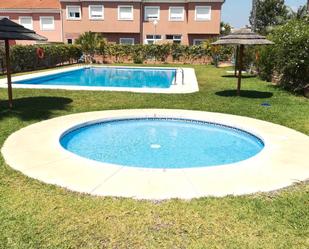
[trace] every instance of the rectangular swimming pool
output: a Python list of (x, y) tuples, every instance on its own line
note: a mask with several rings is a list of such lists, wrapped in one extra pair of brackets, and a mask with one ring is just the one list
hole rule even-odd
[(39, 77), (13, 82), (16, 84), (47, 85), (70, 86), (97, 87), (118, 87), (141, 88), (169, 88), (175, 81), (176, 73), (176, 69), (135, 68), (107, 67), (88, 67), (64, 72)]
[[(159, 67), (143, 67), (121, 66), (89, 65), (77, 65), (75, 66), (65, 67), (44, 71), (32, 72), (25, 74), (12, 77), (13, 88), (36, 89), (53, 89), (76, 90), (99, 91), (119, 91), (145, 93), (157, 93), (176, 94), (191, 93), (199, 91), (197, 79), (193, 68)], [(0, 88), (7, 88), (7, 79), (0, 79)]]

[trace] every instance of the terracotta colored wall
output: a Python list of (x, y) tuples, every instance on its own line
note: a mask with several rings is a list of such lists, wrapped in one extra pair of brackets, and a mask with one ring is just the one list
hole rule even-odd
[[(121, 2), (91, 2), (84, 2), (82, 3), (61, 3), (63, 19), (64, 35), (64, 39), (71, 38), (76, 39), (79, 34), (89, 31), (97, 32), (114, 33), (118, 32), (123, 33), (140, 33), (140, 3)], [(104, 20), (90, 20), (88, 6), (91, 5), (101, 5), (103, 3), (104, 7)], [(133, 20), (118, 20), (118, 5), (133, 5)], [(81, 11), (81, 20), (67, 20), (66, 15), (66, 5), (80, 5), (82, 10)]]
[[(160, 19), (156, 27), (156, 34), (162, 35), (162, 39), (165, 39), (165, 34), (172, 35), (182, 35), (182, 44), (192, 44), (193, 40), (189, 38), (189, 34), (205, 34), (214, 36), (220, 34), (221, 8), (221, 3), (203, 3), (173, 4), (161, 3), (159, 4), (153, 3), (149, 4), (145, 4), (144, 6), (160, 6)], [(195, 21), (195, 6), (211, 6), (211, 21)], [(184, 21), (169, 21), (169, 6), (175, 6), (184, 7), (185, 11), (184, 17)], [(143, 18), (143, 40), (145, 40), (147, 34), (154, 34), (154, 26), (152, 22), (144, 21), (144, 15)], [(201, 39), (201, 36), (197, 36), (197, 39)]]
[[(153, 3), (149, 4), (144, 4), (144, 6), (159, 6), (160, 8), (160, 20), (158, 20), (158, 23), (156, 27), (156, 34), (162, 36), (162, 39), (165, 39), (165, 34), (172, 35), (182, 35), (182, 41), (183, 45), (188, 43), (187, 34), (187, 28), (188, 26), (187, 21), (186, 8), (186, 4), (173, 4), (161, 3), (159, 4)], [(185, 7), (184, 21), (169, 21), (169, 8), (170, 6), (174, 6)], [(144, 19), (144, 14), (145, 12), (143, 10), (143, 42), (145, 42), (146, 36), (147, 35), (153, 35), (154, 33), (154, 26), (152, 22), (146, 21)]]
[[(19, 23), (19, 17), (22, 16), (31, 16), (33, 21), (33, 30), (39, 34), (47, 38), (48, 38), (48, 42), (62, 42), (62, 33), (61, 14), (37, 13), (33, 14), (29, 13), (0, 13), (0, 16), (7, 16), (13, 21), (17, 23)], [(42, 31), (40, 28), (40, 16), (54, 16), (55, 28), (55, 30), (47, 31)], [(30, 41), (17, 41), (17, 44), (32, 44), (36, 42)]]
[[(64, 42), (68, 39), (75, 39), (81, 34), (87, 31), (90, 31), (104, 33), (105, 37), (110, 37), (111, 41), (118, 42), (120, 37), (124, 37), (124, 36), (117, 36), (115, 39), (115, 34), (120, 33), (132, 34), (135, 39), (140, 33), (140, 38), (135, 40), (135, 44), (139, 41), (144, 42), (147, 34), (154, 34), (154, 28), (153, 23), (144, 21), (144, 6), (160, 6), (160, 19), (156, 29), (156, 34), (160, 34), (164, 40), (166, 35), (182, 35), (182, 44), (193, 44), (193, 39), (203, 39), (218, 35), (220, 32), (221, 10), (222, 3), (144, 3), (141, 11), (141, 3), (119, 2), (97, 2), (89, 2), (75, 3), (73, 2), (61, 3), (63, 20)], [(134, 9), (134, 20), (130, 21), (122, 21), (118, 20), (118, 5), (133, 5)], [(195, 21), (195, 6), (211, 6), (211, 21)], [(185, 12), (184, 21), (169, 21), (169, 6), (184, 6)], [(101, 5), (104, 4), (104, 20), (90, 20), (88, 5)], [(67, 20), (66, 13), (66, 5), (77, 5), (81, 6), (81, 20)], [(133, 37), (126, 35), (125, 37)]]
[(102, 36), (108, 40), (110, 42), (119, 44), (118, 43), (120, 42), (120, 38), (134, 38), (134, 40), (135, 44), (141, 43), (140, 42), (140, 34), (138, 33), (102, 33)]
[[(188, 33), (191, 34), (220, 34), (221, 9), (221, 3), (189, 3), (188, 6)], [(211, 6), (211, 20), (209, 21), (195, 21), (195, 7), (197, 6)]]
[(194, 40), (197, 39), (201, 39), (203, 40), (212, 38), (219, 35), (215, 34), (217, 35), (209, 34), (189, 34), (188, 36), (188, 40), (190, 45), (194, 45)]

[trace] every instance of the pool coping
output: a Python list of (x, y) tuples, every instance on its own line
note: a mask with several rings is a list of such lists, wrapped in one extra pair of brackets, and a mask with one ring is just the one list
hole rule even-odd
[[(94, 195), (103, 196), (129, 197), (139, 199), (147, 199), (158, 200), (174, 198), (189, 199), (207, 196), (239, 195), (277, 190), (299, 181), (303, 181), (309, 178), (309, 166), (307, 160), (307, 156), (309, 145), (309, 136), (286, 127), (264, 121), (251, 118), (226, 114), (196, 111), (165, 109), (124, 109), (73, 114), (44, 121), (25, 127), (9, 136), (1, 150), (7, 164), (26, 175), (46, 183), (53, 184), (75, 191)], [(140, 118), (166, 117), (199, 120), (232, 126), (250, 132), (263, 140), (265, 147), (260, 153), (246, 160), (231, 164), (211, 167), (176, 169), (152, 169), (129, 167), (98, 162), (78, 156), (64, 149), (60, 144), (59, 139), (64, 132), (77, 125), (91, 123), (95, 120), (107, 120), (123, 118)]]
[[(78, 65), (72, 67), (56, 69), (51, 70), (42, 72), (31, 73), (23, 75), (17, 76), (12, 77), (12, 82), (33, 79), (31, 78), (35, 78), (73, 71), (85, 68), (93, 67), (116, 68), (121, 68), (152, 69), (159, 69), (176, 70), (176, 78), (174, 83), (168, 88), (153, 88), (121, 87), (102, 87), (92, 86), (94, 87), (86, 86), (58, 85), (47, 85), (27, 84), (23, 84), (13, 83), (12, 86), (14, 88), (29, 89), (51, 89), (74, 90), (103, 91), (113, 91), (145, 93), (155, 93), (176, 94), (180, 94), (198, 92), (199, 88), (197, 79), (194, 68), (170, 67), (154, 67), (122, 66), (91, 65)], [(5, 77), (4, 79), (0, 79), (0, 88), (7, 88), (7, 81)]]

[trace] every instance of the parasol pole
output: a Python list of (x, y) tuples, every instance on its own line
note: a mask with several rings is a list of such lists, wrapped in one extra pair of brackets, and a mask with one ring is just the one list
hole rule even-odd
[(9, 108), (12, 109), (13, 105), (12, 91), (11, 74), (10, 56), (9, 45), (9, 40), (7, 39), (5, 39), (5, 43), (6, 59), (6, 67), (7, 75), (8, 93), (8, 98)]
[(237, 69), (238, 63), (239, 51), (239, 47), (237, 44), (236, 48), (235, 57), (234, 74), (235, 78), (237, 76), (237, 72), (238, 68)]
[(238, 71), (239, 69), (238, 77), (237, 92), (237, 96), (240, 96), (241, 81), (242, 77), (243, 60), (244, 49), (244, 45), (240, 45), (239, 54), (239, 60)]

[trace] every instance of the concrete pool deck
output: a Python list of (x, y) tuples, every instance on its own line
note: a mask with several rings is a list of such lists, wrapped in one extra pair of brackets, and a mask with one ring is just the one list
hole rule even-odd
[[(21, 129), (8, 137), (1, 150), (5, 160), (8, 165), (28, 176), (50, 184), (54, 184), (74, 191), (101, 196), (129, 197), (139, 199), (154, 199), (159, 200), (173, 198), (191, 199), (206, 196), (219, 196), (248, 194), (263, 191), (271, 191), (288, 186), (296, 182), (305, 180), (309, 178), (309, 166), (308, 159), (309, 137), (301, 133), (283, 126), (255, 119), (225, 114), (196, 111), (159, 109), (129, 109), (92, 112), (63, 116), (40, 122)], [(73, 127), (94, 121), (138, 117), (158, 117), (181, 118), (205, 121), (228, 125), (248, 131), (262, 139), (265, 144), (264, 149), (256, 155), (246, 160), (231, 164), (211, 167), (176, 169), (153, 169), (129, 167), (103, 163), (83, 158), (66, 150), (61, 146), (59, 141), (62, 134)]]
[[(149, 93), (181, 94), (188, 93), (198, 92), (199, 90), (197, 79), (193, 68), (162, 67), (145, 67), (115, 66), (93, 65), (79, 65), (75, 66), (34, 73), (29, 73), (24, 75), (16, 76), (12, 77), (12, 83), (13, 88), (32, 89), (53, 89), (76, 90), (103, 91), (124, 91), (128, 92)], [(174, 81), (172, 85), (168, 88), (155, 88), (145, 87), (141, 88), (135, 87), (111, 87), (89, 86), (63, 85), (55, 85), (33, 84), (23, 84), (13, 83), (19, 81), (39, 78), (40, 77), (48, 76), (77, 70), (90, 67), (118, 68), (126, 68), (130, 69), (134, 68), (143, 69), (172, 69), (176, 70), (176, 76)], [(7, 88), (7, 79), (0, 79), (0, 88)]]

